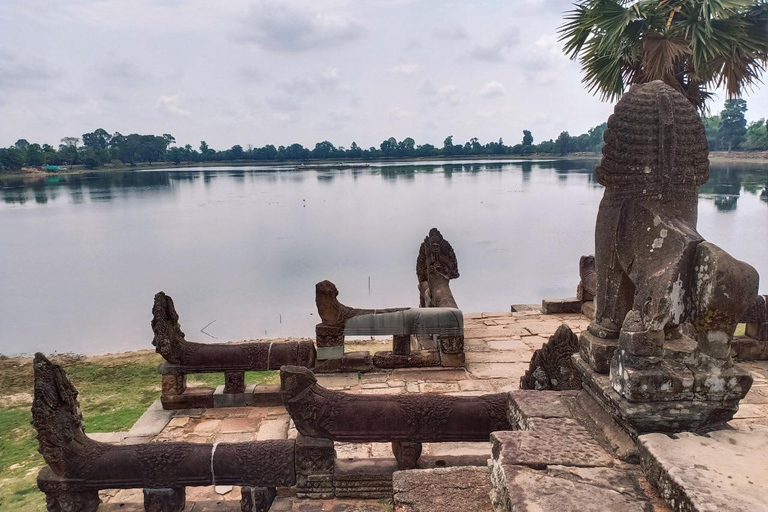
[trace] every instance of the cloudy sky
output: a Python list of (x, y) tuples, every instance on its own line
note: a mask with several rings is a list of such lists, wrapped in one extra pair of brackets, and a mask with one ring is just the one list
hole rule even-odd
[[(536, 141), (555, 137), (562, 129), (576, 135), (604, 121), (612, 108), (583, 90), (578, 65), (563, 57), (555, 34), (569, 0), (226, 0), (0, 0), (0, 146), (8, 146), (19, 138), (55, 144), (64, 136), (77, 136), (100, 127), (115, 133), (172, 133), (181, 145), (205, 140), (214, 148), (300, 142), (308, 147), (325, 138), (337, 145), (377, 145), (390, 136), (440, 145), (447, 134), (459, 143), (476, 136), (483, 142), (503, 137), (508, 144), (520, 141), (523, 129), (531, 129)], [(768, 87), (749, 95), (750, 119), (768, 116)], [(722, 96), (711, 107), (720, 110)]]

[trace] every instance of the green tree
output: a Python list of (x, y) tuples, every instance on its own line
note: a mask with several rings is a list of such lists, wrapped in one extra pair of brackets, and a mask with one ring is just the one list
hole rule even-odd
[(591, 92), (600, 94), (604, 100), (616, 100), (630, 84), (661, 80), (684, 94), (700, 111), (704, 111), (712, 89), (724, 85), (729, 98), (739, 96), (745, 87), (758, 83), (768, 57), (768, 3), (764, 0), (596, 0), (581, 0), (565, 16), (565, 23), (559, 28), (560, 40), (564, 42), (564, 51), (570, 58), (580, 61), (584, 76), (583, 81)]
[(84, 146), (97, 149), (107, 149), (110, 141), (112, 137), (109, 132), (108, 132), (101, 127), (93, 132), (83, 134), (82, 139)]
[(747, 110), (747, 104), (745, 100), (741, 99), (732, 99), (725, 102), (724, 108), (721, 112), (718, 132), (721, 139), (729, 152), (734, 148), (738, 147), (743, 140), (746, 133), (746, 120), (744, 114)]
[(746, 131), (745, 140), (743, 144), (743, 148), (750, 151), (764, 151), (768, 150), (768, 126), (764, 118), (757, 121), (750, 123)]
[(525, 146), (531, 146), (533, 143), (534, 139), (530, 130), (523, 130), (523, 134), (522, 145)]
[(572, 142), (570, 134), (566, 131), (562, 131), (559, 135), (554, 144), (554, 151), (560, 155), (564, 155), (572, 151)]
[(16, 147), (11, 147), (6, 149), (0, 149), (0, 168), (12, 170), (19, 170), (22, 168), (24, 161), (24, 151)]
[(45, 160), (44, 155), (41, 150), (41, 145), (34, 143), (36, 144), (30, 144), (26, 149), (26, 165), (33, 167), (40, 167), (44, 164)]

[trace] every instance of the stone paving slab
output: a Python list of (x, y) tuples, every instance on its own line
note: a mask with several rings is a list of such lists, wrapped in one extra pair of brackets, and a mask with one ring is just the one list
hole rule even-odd
[(490, 498), (491, 482), (488, 468), (470, 467), (459, 467), (455, 468), (443, 468), (424, 470), (398, 471), (394, 473), (392, 479), (394, 512), (431, 512), (435, 511), (446, 512), (494, 512)]
[(768, 431), (731, 431), (723, 430), (701, 436), (690, 433), (683, 433), (670, 436), (663, 434), (646, 434), (639, 438), (643, 470), (648, 478), (661, 492), (666, 501), (674, 506), (674, 510), (682, 512), (768, 512)]
[(653, 512), (654, 508), (649, 499), (639, 492), (627, 492), (633, 488), (629, 474), (623, 475), (615, 470), (610, 480), (621, 483), (619, 490), (607, 486), (600, 480), (608, 475), (605, 468), (582, 469), (575, 473), (569, 468), (550, 467), (544, 470), (535, 470), (527, 467), (515, 466), (503, 466), (503, 476), (495, 477), (505, 479), (501, 487), (497, 485), (493, 495), (494, 504), (499, 504), (497, 510), (528, 512), (536, 511), (577, 512)]
[[(317, 375), (323, 386), (352, 393), (375, 394), (406, 393), (437, 393), (475, 395), (518, 390), (520, 376), (524, 373), (531, 356), (564, 321), (577, 333), (586, 328), (590, 320), (583, 315), (567, 314), (544, 316), (534, 310), (517, 313), (481, 313), (465, 315), (465, 324), (470, 334), (465, 339), (467, 369), (403, 369), (357, 373)], [(249, 441), (259, 438), (295, 438), (297, 433), (283, 406), (163, 411), (159, 406), (153, 406), (130, 433), (101, 434), (97, 436), (109, 442), (132, 444), (143, 442), (183, 441), (208, 443)], [(752, 389), (742, 403), (742, 408), (730, 425), (745, 431), (768, 430), (768, 374), (768, 361), (741, 363), (756, 377)], [(423, 459), (431, 464), (465, 460), (480, 461), (490, 456), (490, 443), (441, 443), (424, 446)], [(392, 458), (391, 446), (386, 443), (335, 443), (340, 458)], [(212, 504), (225, 503), (239, 506), (239, 488), (221, 496), (211, 487), (189, 488), (187, 511), (196, 502)], [(358, 502), (301, 500), (288, 496), (276, 500), (273, 510), (305, 510), (293, 504), (307, 510), (339, 511), (331, 507)], [(131, 491), (126, 490), (103, 495), (108, 503), (127, 503)], [(361, 510), (384, 511), (388, 505), (381, 505), (375, 500), (366, 500)], [(354, 350), (385, 350), (387, 344), (375, 343), (367, 348), (364, 343), (355, 342)], [(144, 500), (140, 489), (132, 498), (138, 504)], [(344, 507), (338, 510), (359, 510)]]

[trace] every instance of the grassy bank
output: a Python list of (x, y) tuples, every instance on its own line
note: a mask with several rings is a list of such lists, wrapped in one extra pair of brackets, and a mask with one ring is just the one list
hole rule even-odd
[[(121, 354), (87, 357), (71, 355), (53, 357), (53, 361), (63, 366), (78, 392), (87, 432), (126, 431), (160, 395), (160, 377), (155, 370), (161, 361), (160, 356), (149, 350)], [(28, 358), (0, 358), (0, 446), (0, 511), (36, 512), (45, 510), (44, 495), (36, 489), (35, 478), (44, 461), (38, 452), (34, 429), (30, 426), (33, 391), (32, 359)], [(223, 374), (201, 374), (189, 377), (189, 385), (215, 386), (223, 383)], [(278, 372), (249, 372), (246, 377), (248, 383), (278, 383)]]

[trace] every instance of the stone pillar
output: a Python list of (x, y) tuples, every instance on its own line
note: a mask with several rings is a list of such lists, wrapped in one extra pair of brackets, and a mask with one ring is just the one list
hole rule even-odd
[(328, 499), (334, 497), (333, 476), (336, 455), (333, 441), (328, 439), (308, 437), (299, 434), (296, 439), (295, 450), (296, 485), (297, 497), (302, 498)]
[(315, 369), (319, 372), (335, 372), (340, 371), (344, 354), (344, 326), (331, 326), (324, 324), (316, 324), (316, 331), (317, 357)]
[(241, 512), (268, 512), (276, 496), (276, 490), (273, 486), (269, 488), (261, 487), (242, 486), (241, 491)]
[(244, 372), (240, 371), (226, 371), (225, 374), (225, 378), (224, 393), (230, 394), (241, 393), (245, 393), (245, 376)]
[(454, 367), (463, 366), (465, 361), (464, 346), (464, 336), (439, 336), (438, 343), (441, 359), (441, 365), (445, 367)]
[(410, 335), (393, 335), (393, 353), (397, 355), (410, 355), (411, 351), (411, 339)]
[(164, 374), (162, 377), (162, 395), (181, 395), (186, 389), (186, 374)]
[(70, 491), (50, 491), (46, 490), (46, 505), (48, 512), (96, 512), (101, 502), (97, 490), (80, 492)]
[(144, 497), (144, 506), (145, 512), (180, 512), (184, 510), (185, 506), (185, 488), (169, 488), (147, 489), (143, 489)]

